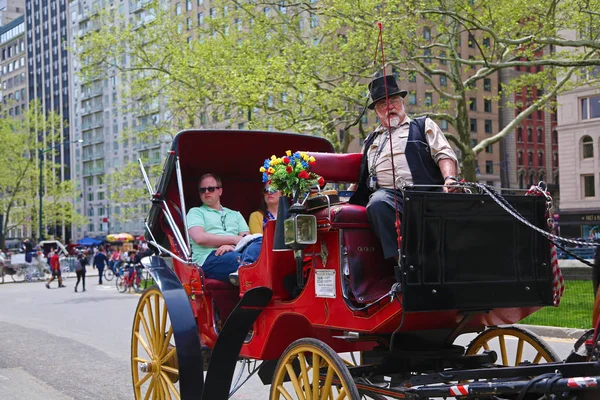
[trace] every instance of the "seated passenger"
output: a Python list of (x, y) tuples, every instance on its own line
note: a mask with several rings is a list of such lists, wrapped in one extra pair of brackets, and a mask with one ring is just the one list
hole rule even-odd
[(199, 181), (199, 192), (203, 206), (191, 208), (186, 217), (189, 235), (192, 240), (192, 255), (193, 261), (202, 266), (205, 277), (228, 282), (230, 273), (236, 272), (239, 266), (256, 261), (260, 252), (262, 239), (258, 239), (252, 242), (240, 253), (235, 250), (237, 244), (245, 235), (249, 234), (249, 229), (243, 217), (239, 212), (221, 206), (220, 199), (223, 191), (221, 179), (211, 173), (203, 175)]
[[(385, 259), (398, 262), (397, 236), (395, 226), (395, 197), (397, 198), (398, 212), (403, 213), (403, 193), (399, 189), (402, 184), (411, 185), (434, 185), (431, 189), (447, 192), (459, 191), (457, 185), (458, 160), (444, 134), (435, 122), (428, 118), (418, 118), (413, 120), (407, 116), (403, 99), (408, 92), (399, 88), (393, 75), (376, 77), (368, 86), (370, 94), (369, 109), (374, 110), (382, 124), (366, 138), (363, 147), (363, 155), (358, 186), (355, 193), (349, 201), (353, 204), (365, 205), (369, 222), (374, 232), (381, 242)], [(390, 146), (390, 131), (392, 136)]]
[(249, 221), (250, 234), (262, 234), (264, 228), (269, 220), (274, 220), (277, 218), (277, 214), (279, 199), (282, 195), (281, 191), (270, 188), (268, 183), (264, 185), (261, 204), (259, 210), (254, 212), (250, 215)]

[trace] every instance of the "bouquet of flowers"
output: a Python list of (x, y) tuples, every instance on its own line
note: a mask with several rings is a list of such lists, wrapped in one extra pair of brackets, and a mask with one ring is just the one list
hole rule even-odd
[(275, 189), (282, 191), (283, 195), (293, 197), (295, 201), (299, 195), (308, 191), (312, 187), (317, 185), (324, 186), (324, 178), (308, 170), (316, 163), (315, 158), (303, 152), (298, 152), (292, 153), (289, 149), (284, 156), (279, 158), (274, 155), (269, 159), (265, 160), (263, 166), (260, 167), (260, 171), (263, 175), (263, 182), (265, 182)]

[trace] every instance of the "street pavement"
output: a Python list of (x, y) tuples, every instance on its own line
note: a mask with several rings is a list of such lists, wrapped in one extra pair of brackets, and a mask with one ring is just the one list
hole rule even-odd
[[(114, 280), (99, 287), (96, 276), (87, 276), (87, 292), (73, 293), (75, 278), (65, 280), (66, 288), (58, 289), (56, 281), (52, 283), (52, 290), (45, 289), (44, 282), (0, 284), (0, 393), (0, 400), (32, 400), (105, 399), (109, 400), (132, 399), (130, 360), (131, 327), (139, 295), (126, 293), (122, 294), (116, 291)], [(232, 399), (268, 399), (269, 388), (262, 385), (258, 378), (254, 377), (234, 395)], [(549, 337), (548, 342), (562, 359), (567, 356), (575, 340), (567, 338), (555, 339)], [(464, 335), (458, 339), (461, 344), (467, 344), (475, 335)]]

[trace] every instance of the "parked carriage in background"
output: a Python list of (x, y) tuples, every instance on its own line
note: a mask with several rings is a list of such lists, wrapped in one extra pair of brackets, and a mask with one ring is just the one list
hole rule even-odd
[[(254, 369), (265, 384), (271, 384), (270, 399), (359, 399), (459, 397), (476, 399), (511, 399), (525, 390), (527, 399), (540, 397), (545, 393), (568, 393), (571, 399), (599, 398), (600, 371), (587, 355), (576, 363), (561, 363), (555, 353), (535, 334), (511, 325), (553, 302), (549, 241), (513, 217), (482, 193), (445, 194), (405, 188), (400, 267), (384, 262), (379, 242), (370, 229), (364, 207), (351, 205), (322, 192), (315, 193), (316, 208), (295, 210), (284, 224), (285, 214), (266, 224), (261, 253), (256, 263), (239, 268), (239, 287), (204, 277), (201, 266), (193, 264), (185, 219), (186, 211), (199, 204), (198, 178), (209, 171), (223, 178), (222, 203), (246, 216), (259, 207), (262, 184), (257, 169), (270, 154), (283, 154), (287, 149), (307, 151), (318, 160), (312, 169), (331, 184), (355, 182), (358, 177), (361, 154), (335, 154), (331, 143), (319, 137), (269, 132), (187, 130), (177, 134), (156, 189), (145, 178), (153, 203), (148, 217), (146, 239), (159, 255), (142, 260), (158, 284), (141, 294), (133, 325), (131, 355), (134, 398), (225, 399), (239, 387), (239, 379), (233, 379), (237, 362), (260, 361)], [(509, 205), (533, 225), (545, 230), (546, 203), (542, 196), (506, 196)], [(455, 338), (466, 332), (481, 332), (467, 347), (455, 344)], [(508, 359), (507, 337), (515, 338), (515, 356)], [(598, 329), (590, 334), (589, 344), (598, 339)], [(351, 362), (342, 353), (361, 354)]]

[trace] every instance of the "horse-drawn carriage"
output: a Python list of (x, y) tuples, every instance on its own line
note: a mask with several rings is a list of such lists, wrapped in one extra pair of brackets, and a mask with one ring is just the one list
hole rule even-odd
[[(361, 154), (334, 154), (332, 144), (319, 137), (269, 132), (216, 131), (188, 131), (177, 134), (156, 189), (144, 174), (153, 204), (147, 219), (146, 241), (161, 255), (142, 260), (158, 284), (141, 294), (133, 324), (131, 358), (135, 398), (225, 399), (239, 387), (237, 378), (232, 386), (237, 362), (261, 361), (253, 370), (270, 389), (270, 399), (376, 399), (395, 398), (418, 399), (455, 397), (485, 399), (536, 399), (553, 393), (571, 399), (600, 398), (598, 365), (590, 360), (598, 330), (586, 337), (588, 350), (576, 363), (563, 363), (543, 341), (531, 332), (511, 326), (542, 307), (553, 305), (553, 282), (549, 242), (539, 231), (546, 230), (546, 202), (543, 196), (506, 196), (503, 208), (486, 193), (447, 194), (404, 187), (404, 209), (401, 228), (400, 266), (391, 265), (383, 259), (380, 244), (370, 229), (364, 207), (338, 201), (335, 197), (316, 192), (317, 207), (293, 207), (289, 216), (279, 211), (277, 221), (267, 222), (258, 261), (239, 269), (239, 286), (205, 278), (201, 266), (193, 264), (185, 214), (191, 208), (200, 204), (197, 188), (199, 176), (210, 171), (223, 178), (223, 204), (247, 216), (259, 207), (262, 184), (257, 170), (264, 158), (290, 149), (310, 152), (317, 160), (311, 170), (323, 176), (327, 183), (355, 182), (358, 178)], [(456, 345), (456, 338), (466, 332), (481, 332), (468, 346)], [(514, 338), (515, 354), (509, 357), (506, 338)], [(341, 353), (361, 356), (343, 359)]]

